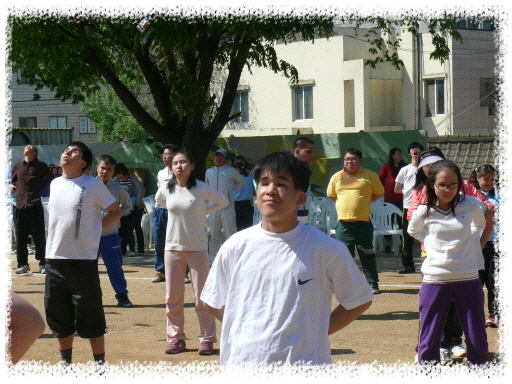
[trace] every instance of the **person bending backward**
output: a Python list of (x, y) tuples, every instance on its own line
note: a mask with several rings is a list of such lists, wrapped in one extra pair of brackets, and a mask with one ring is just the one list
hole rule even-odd
[[(168, 212), (164, 201), (159, 202), (155, 200), (155, 207), (153, 215), (153, 233), (155, 252), (155, 266), (156, 274), (152, 281), (154, 283), (165, 281), (165, 275), (164, 250), (167, 224), (167, 216)], [(172, 170), (172, 160), (173, 154), (179, 150), (179, 146), (172, 144), (165, 144), (162, 159), (165, 167), (157, 173), (157, 189), (166, 184), (174, 177)]]
[[(313, 161), (314, 161), (315, 145), (314, 141), (309, 138), (305, 137), (300, 137), (294, 141), (294, 155), (310, 167), (312, 167)], [(309, 212), (307, 208), (306, 203), (298, 208), (298, 220), (307, 225), (309, 221)], [(306, 194), (307, 198), (305, 203), (313, 201), (313, 197), (310, 192), (310, 184), (308, 187)]]
[(428, 255), (422, 265), (421, 271), (423, 275), (422, 284), (419, 294), (419, 309), (421, 326), (419, 339), (418, 364), (440, 363), (440, 341), (451, 301), (455, 303), (466, 338), (468, 362), (475, 365), (482, 365), (489, 362), (489, 352), (485, 327), (484, 294), (478, 276), (483, 260), (480, 244), (480, 234), (486, 225), (484, 211), (489, 209), (478, 199), (472, 196), (464, 196), (462, 179), (459, 168), (450, 160), (440, 160), (431, 165), (426, 186), (427, 203), (419, 206), (410, 221), (408, 231), (415, 238), (424, 243)]
[[(369, 307), (374, 297), (345, 245), (327, 236), (315, 227), (305, 225), (297, 220), (297, 208), (304, 204), (311, 172), (308, 166), (288, 152), (274, 152), (261, 159), (252, 172), (257, 185), (257, 204), (262, 215), (261, 223), (233, 235), (222, 246), (212, 266), (201, 297), (214, 316), (222, 322), (220, 353), (220, 364), (225, 367), (232, 366), (278, 363), (292, 364), (296, 363), (325, 364), (332, 363), (328, 336), (347, 326)], [(331, 312), (332, 296), (333, 292), (340, 304)]]
[[(92, 176), (84, 175), (83, 171), (92, 163), (92, 153), (86, 145), (78, 140), (67, 145), (61, 156), (60, 163), (62, 170), (62, 176), (53, 180), (50, 187), (48, 237), (46, 249), (46, 274), (44, 304), (48, 326), (58, 339), (61, 358), (65, 367), (71, 363), (73, 340), (75, 332), (81, 337), (90, 339), (94, 360), (100, 365), (105, 361), (105, 348), (104, 337), (106, 326), (98, 269), (97, 255), (102, 229), (114, 224), (122, 215), (119, 205), (102, 181)], [(109, 211), (106, 216), (102, 217), (102, 209)]]
[(361, 167), (363, 160), (361, 151), (351, 147), (345, 152), (343, 170), (334, 174), (331, 178), (327, 188), (327, 196), (335, 202), (339, 220), (336, 227), (336, 238), (346, 244), (353, 257), (356, 247), (366, 279), (370, 285), (374, 294), (379, 294), (378, 277), (376, 262), (376, 257), (373, 247), (373, 226), (371, 222), (371, 203), (383, 196), (384, 188), (379, 180), (378, 175)]
[(209, 255), (210, 265), (212, 264), (222, 243), (221, 238), (221, 232), (223, 228), (226, 239), (237, 232), (236, 223), (236, 215), (234, 205), (234, 192), (242, 187), (245, 183), (245, 179), (232, 167), (227, 164), (227, 150), (220, 148), (215, 152), (214, 159), (215, 166), (207, 170), (205, 176), (205, 182), (218, 192), (220, 192), (228, 201), (228, 206), (209, 215), (209, 223), (211, 236), (209, 243)]
[[(168, 218), (165, 248), (166, 298), (167, 320), (167, 338), (168, 344), (164, 353), (172, 354), (180, 352), (186, 347), (184, 327), (184, 301), (185, 287), (184, 278), (187, 266), (189, 265), (192, 284), (196, 297), (195, 309), (198, 317), (201, 333), (199, 338), (200, 346), (198, 351), (200, 355), (210, 355), (213, 350), (213, 344), (216, 340), (216, 332), (215, 319), (207, 310), (200, 296), (209, 271), (208, 244), (205, 228), (206, 215), (227, 206), (227, 199), (221, 194), (203, 182), (195, 179), (193, 156), (185, 150), (179, 150), (174, 155), (172, 161), (172, 169), (175, 177), (158, 189), (155, 198), (160, 205), (164, 202), (168, 211)], [(206, 206), (206, 201), (212, 202)]]
[[(125, 307), (133, 306), (128, 297), (127, 283), (122, 266), (122, 258), (120, 242), (118, 231), (121, 222), (117, 221), (110, 226), (102, 230), (102, 234), (99, 245), (98, 256), (101, 254), (112, 286), (115, 292), (115, 296), (118, 301), (118, 306)], [(100, 156), (97, 168), (97, 176), (105, 185), (109, 191), (114, 197), (121, 208), (123, 214), (129, 213), (132, 208), (132, 203), (127, 191), (112, 179), (117, 161), (113, 156), (105, 154)], [(103, 212), (108, 215), (108, 210)]]

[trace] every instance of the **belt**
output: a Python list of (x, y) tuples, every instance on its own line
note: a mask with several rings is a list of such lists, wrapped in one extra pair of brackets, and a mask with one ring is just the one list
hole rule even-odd
[(41, 204), (41, 200), (36, 200), (38, 201), (34, 201), (30, 203), (26, 204), (26, 208), (28, 208), (34, 206), (38, 204)]

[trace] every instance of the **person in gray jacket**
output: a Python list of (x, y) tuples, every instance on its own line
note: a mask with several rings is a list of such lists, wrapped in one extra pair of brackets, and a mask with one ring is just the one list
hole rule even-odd
[(117, 163), (114, 171), (115, 175), (114, 180), (126, 190), (132, 201), (132, 209), (131, 213), (124, 215), (121, 219), (121, 225), (119, 233), (120, 234), (121, 248), (122, 255), (126, 255), (126, 246), (129, 245), (129, 256), (136, 256), (133, 234), (134, 229), (136, 233), (138, 249), (138, 255), (144, 255), (144, 238), (141, 226), (142, 215), (146, 212), (143, 200), (145, 189), (143, 185), (139, 180), (136, 175), (129, 173), (127, 167), (122, 163)]
[(209, 215), (210, 238), (209, 243), (209, 257), (210, 265), (212, 264), (221, 245), (221, 230), (224, 229), (226, 240), (233, 234), (237, 232), (236, 223), (236, 215), (234, 205), (234, 192), (242, 187), (245, 183), (245, 179), (232, 167), (227, 164), (227, 150), (220, 148), (215, 152), (214, 159), (215, 166), (207, 170), (205, 176), (205, 182), (218, 192), (228, 199), (228, 206)]
[[(118, 306), (131, 308), (132, 304), (128, 298), (127, 284), (122, 267), (122, 259), (120, 243), (118, 232), (120, 225), (119, 220), (108, 227), (102, 230), (98, 252), (98, 258), (101, 254), (112, 286), (116, 294), (115, 296), (118, 301)], [(131, 212), (132, 207), (132, 202), (126, 190), (112, 179), (116, 164), (116, 159), (112, 156), (104, 154), (100, 156), (97, 168), (97, 177), (104, 183), (119, 205), (123, 214)]]

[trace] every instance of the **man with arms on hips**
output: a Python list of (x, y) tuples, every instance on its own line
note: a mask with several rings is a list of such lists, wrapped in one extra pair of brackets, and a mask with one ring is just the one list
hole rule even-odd
[(409, 154), (411, 157), (411, 163), (400, 170), (395, 181), (395, 193), (403, 193), (403, 213), (402, 217), (403, 231), (402, 269), (397, 272), (400, 274), (415, 273), (415, 267), (412, 253), (413, 249), (414, 239), (408, 232), (408, 225), (407, 214), (414, 188), (416, 177), (416, 173), (420, 158), (420, 153), (425, 149), (419, 142), (414, 142), (409, 145), (408, 150)]
[[(118, 231), (121, 222), (118, 220), (108, 227), (103, 229), (99, 245), (98, 256), (100, 253), (103, 260), (112, 286), (116, 294), (115, 296), (118, 301), (118, 306), (127, 307), (133, 306), (128, 297), (127, 283), (122, 266), (122, 259), (120, 241)], [(97, 168), (97, 176), (105, 185), (120, 207), (123, 214), (131, 211), (132, 205), (131, 199), (125, 189), (118, 184), (112, 179), (117, 161), (113, 156), (105, 154), (100, 156)], [(104, 209), (103, 214), (107, 215), (108, 211)]]
[(24, 147), (24, 160), (15, 164), (12, 171), (11, 178), (10, 192), (15, 194), (16, 205), (13, 210), (13, 215), (16, 237), (16, 247), (17, 265), (16, 274), (23, 274), (30, 273), (30, 268), (28, 262), (28, 252), (27, 248), (28, 236), (31, 235), (35, 245), (35, 257), (39, 262), (39, 272), (45, 274), (45, 248), (46, 244), (45, 235), (44, 209), (41, 200), (41, 192), (50, 184), (54, 177), (53, 173), (45, 163), (39, 161), (37, 157), (38, 151), (35, 146), (29, 144)]
[[(82, 173), (92, 162), (92, 153), (88, 147), (80, 141), (69, 143), (61, 155), (60, 164), (62, 171), (62, 177), (56, 178), (50, 185), (48, 238), (46, 250), (46, 275), (44, 303), (47, 323), (53, 334), (58, 339), (61, 358), (65, 368), (71, 364), (73, 340), (75, 332), (81, 337), (90, 339), (92, 351), (98, 370), (102, 370), (105, 359), (105, 341), (106, 325), (98, 269), (97, 253), (102, 229), (109, 227), (121, 218), (122, 212), (117, 202), (100, 179)], [(107, 210), (108, 214), (103, 217), (102, 210)]]
[(355, 258), (355, 248), (357, 250), (365, 276), (374, 294), (379, 294), (378, 277), (375, 253), (373, 247), (373, 226), (371, 222), (371, 203), (377, 200), (384, 195), (384, 188), (377, 174), (361, 167), (363, 159), (361, 150), (350, 148), (344, 153), (344, 168), (332, 176), (327, 188), (327, 196), (336, 203), (336, 208), (338, 215), (335, 237), (346, 245)]
[[(164, 202), (155, 201), (155, 208), (153, 214), (153, 235), (155, 247), (155, 266), (156, 274), (152, 281), (154, 283), (165, 281), (165, 266), (164, 259), (167, 221), (168, 217), (168, 212)], [(172, 162), (173, 154), (179, 150), (179, 146), (172, 144), (165, 144), (162, 159), (165, 167), (157, 173), (157, 190), (162, 185), (167, 184), (174, 175), (172, 171)]]
[[(351, 323), (371, 305), (373, 295), (345, 245), (327, 236), (318, 229), (299, 222), (297, 218), (297, 208), (304, 204), (311, 171), (307, 166), (288, 152), (274, 152), (261, 159), (254, 170), (253, 175), (258, 185), (257, 194), (257, 204), (262, 215), (261, 223), (239, 232), (234, 235), (223, 244), (213, 265), (201, 295), (201, 299), (216, 318), (222, 321), (220, 360), (222, 366), (234, 366), (279, 363), (289, 364), (302, 363), (318, 365), (332, 363), (329, 336)], [(331, 312), (333, 293), (340, 304)]]
[(223, 228), (226, 239), (237, 232), (236, 223), (236, 215), (234, 205), (234, 192), (242, 187), (245, 183), (245, 179), (232, 167), (227, 164), (227, 151), (221, 148), (216, 151), (214, 158), (215, 166), (207, 170), (205, 176), (205, 182), (218, 192), (220, 192), (228, 201), (228, 206), (210, 214), (208, 218), (211, 236), (209, 242), (209, 255), (210, 265), (212, 264), (221, 245), (221, 231)]
[[(314, 141), (306, 137), (300, 137), (294, 141), (294, 151), (295, 157), (297, 157), (311, 168), (314, 160), (315, 146)], [(303, 205), (298, 208), (298, 220), (305, 224), (308, 224), (309, 218), (309, 212), (306, 204)], [(309, 184), (306, 194), (307, 198), (306, 202), (313, 202), (313, 197), (310, 192), (310, 186)]]

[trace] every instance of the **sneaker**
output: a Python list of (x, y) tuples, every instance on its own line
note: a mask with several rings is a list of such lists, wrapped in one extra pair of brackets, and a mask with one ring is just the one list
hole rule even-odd
[(187, 284), (191, 283), (191, 281), (188, 275), (185, 277), (185, 281), (184, 279), (185, 284)]
[(27, 245), (27, 250), (30, 254), (31, 253), (33, 252), (33, 249), (31, 245)]
[(384, 252), (387, 254), (388, 254), (392, 253), (391, 246), (387, 245), (385, 248)]
[(162, 273), (157, 272), (155, 276), (152, 280), (153, 284), (154, 283), (165, 281), (165, 275)]
[(42, 274), (46, 274), (46, 271), (45, 266), (40, 266), (39, 269), (39, 273)]
[(441, 348), (440, 351), (440, 361), (441, 365), (445, 366), (446, 365), (451, 365), (453, 362), (450, 351), (449, 350), (445, 348)]
[(134, 252), (129, 252), (128, 256), (131, 257), (137, 256), (136, 255), (136, 253)]
[(381, 293), (379, 289), (379, 286), (377, 282), (373, 282), (368, 284), (370, 285), (373, 295), (374, 294), (379, 294)]
[(30, 272), (30, 267), (27, 265), (20, 267), (17, 269), (15, 271), (16, 274), (29, 274)]
[(497, 328), (498, 326), (498, 317), (495, 315), (490, 315), (486, 321), (486, 327), (490, 327)]
[(131, 301), (129, 300), (127, 295), (123, 295), (118, 298), (118, 306), (123, 307), (132, 307), (133, 305)]
[(205, 341), (204, 341), (200, 343), (200, 346), (198, 350), (198, 354), (201, 355), (211, 355), (213, 351), (213, 342)]
[(414, 364), (418, 364), (418, 354), (416, 354), (414, 358)]
[(173, 354), (178, 353), (186, 348), (186, 344), (184, 340), (176, 339), (174, 339), (166, 346), (165, 351), (166, 354)]
[(467, 352), (465, 348), (461, 345), (456, 345), (451, 348), (451, 353), (453, 357), (457, 358), (461, 358), (466, 356), (467, 354)]
[(409, 267), (410, 266), (405, 266), (400, 270), (397, 272), (400, 274), (406, 274), (415, 273), (415, 268)]

